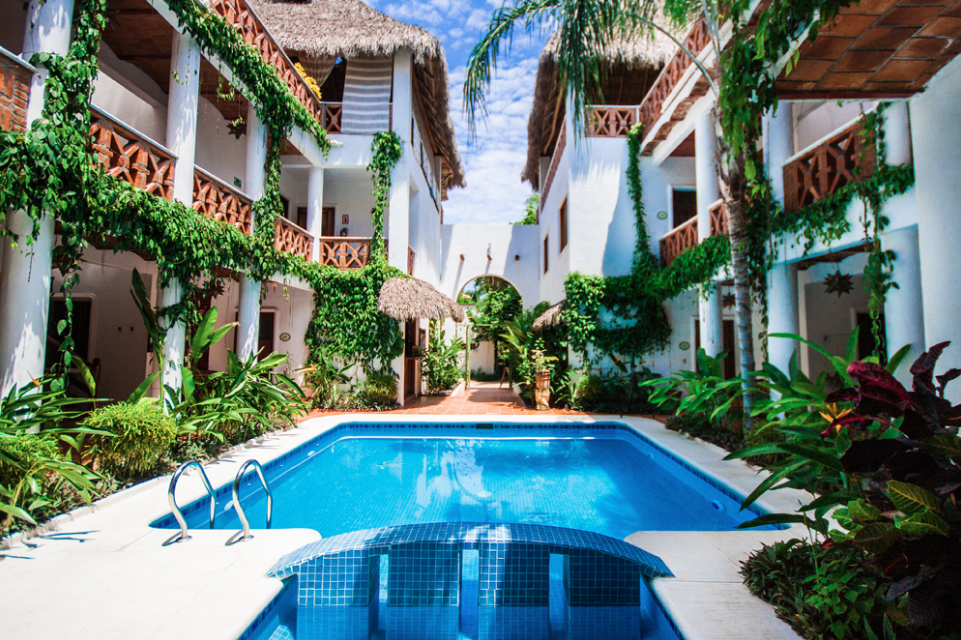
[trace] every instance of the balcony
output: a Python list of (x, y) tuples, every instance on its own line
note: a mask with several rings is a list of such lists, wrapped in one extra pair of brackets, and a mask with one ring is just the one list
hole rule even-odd
[(176, 159), (169, 150), (133, 129), (126, 126), (108, 114), (91, 106), (91, 129), (92, 147), (109, 175), (162, 198), (169, 200), (173, 200), (173, 178)]
[(192, 208), (199, 213), (218, 222), (222, 222), (236, 228), (245, 234), (250, 234), (252, 225), (251, 212), (252, 201), (245, 195), (214, 176), (195, 166), (193, 192), (193, 203)]
[[(660, 240), (660, 255), (662, 264), (666, 267), (683, 252), (695, 247), (699, 244), (698, 234), (697, 217), (694, 217), (674, 228)], [(711, 236), (728, 234), (727, 215), (726, 205), (721, 199), (710, 206), (710, 230)]]
[(312, 254), (314, 239), (311, 234), (286, 218), (278, 217), (275, 221), (275, 248), (279, 251), (284, 251), (299, 256), (309, 262), (312, 258)]
[(588, 107), (585, 126), (587, 137), (627, 137), (630, 130), (639, 120), (640, 107), (636, 106), (597, 105)]
[(832, 135), (800, 152), (783, 164), (784, 192), (784, 211), (789, 212), (796, 211), (829, 197), (848, 184), (872, 177), (876, 160), (876, 149), (861, 132), (862, 124), (858, 121), (840, 132)]
[(0, 129), (7, 131), (24, 131), (26, 127), (26, 113), (33, 73), (33, 68), (18, 57), (0, 47)]
[(371, 238), (357, 237), (321, 237), (320, 242), (320, 264), (331, 266), (346, 270), (359, 269), (367, 265), (370, 259)]

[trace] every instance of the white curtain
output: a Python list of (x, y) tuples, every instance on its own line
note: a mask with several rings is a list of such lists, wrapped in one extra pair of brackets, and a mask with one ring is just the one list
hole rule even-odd
[(390, 108), (393, 62), (392, 58), (352, 58), (347, 61), (343, 103), (342, 132), (368, 134), (390, 130)]

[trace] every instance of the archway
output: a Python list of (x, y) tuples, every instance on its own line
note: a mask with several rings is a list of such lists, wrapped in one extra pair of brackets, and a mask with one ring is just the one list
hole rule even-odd
[(507, 331), (505, 323), (516, 321), (518, 315), (523, 313), (523, 300), (517, 288), (507, 280), (499, 276), (483, 275), (474, 278), (467, 282), (457, 294), (457, 302), (464, 306), (471, 329), (470, 359), (471, 377), (476, 380), (500, 380), (503, 374), (504, 360), (500, 347), (503, 341), (500, 337)]

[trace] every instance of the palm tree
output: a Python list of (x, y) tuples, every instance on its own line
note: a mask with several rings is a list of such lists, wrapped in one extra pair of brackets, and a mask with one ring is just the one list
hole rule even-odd
[[(663, 4), (649, 0), (520, 0), (514, 5), (504, 7), (494, 12), (487, 31), (472, 51), (468, 62), (464, 90), (464, 100), (472, 135), (478, 119), (486, 114), (485, 98), (502, 43), (509, 43), (516, 27), (521, 26), (529, 33), (536, 27), (551, 26), (556, 30), (558, 48), (555, 62), (560, 84), (571, 103), (576, 132), (587, 106), (599, 96), (604, 69), (600, 62), (605, 51), (619, 38), (653, 37), (655, 29), (668, 36), (697, 65), (716, 97), (722, 93), (700, 61), (670, 31), (680, 31), (697, 19), (705, 19), (715, 52), (721, 52), (721, 30), (723, 23), (716, 0), (664, 0)], [(748, 234), (745, 222), (748, 154), (746, 142), (733, 154), (720, 126), (722, 101), (715, 100), (715, 117), (721, 191), (727, 206), (733, 266), (741, 371), (745, 373), (755, 371), (751, 285), (747, 253)], [(753, 389), (753, 378), (745, 375), (745, 415), (749, 415)], [(717, 75), (723, 79), (723, 57), (716, 56)], [(667, 29), (654, 19), (663, 14), (669, 23)]]

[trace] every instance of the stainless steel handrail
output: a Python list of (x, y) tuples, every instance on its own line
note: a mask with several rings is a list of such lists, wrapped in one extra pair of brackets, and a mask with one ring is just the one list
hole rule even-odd
[(176, 502), (175, 495), (175, 489), (180, 477), (188, 467), (195, 466), (199, 469), (203, 483), (210, 498), (210, 523), (209, 528), (213, 529), (215, 524), (216, 504), (215, 493), (209, 480), (201, 464), (197, 461), (188, 461), (180, 466), (175, 472), (172, 477), (168, 489), (168, 502), (176, 519), (180, 525), (181, 529), (180, 533), (174, 536), (163, 543), (163, 546), (189, 539), (188, 528), (181, 511)]
[(247, 468), (253, 464), (267, 496), (266, 528), (271, 529), (272, 513), (272, 493), (264, 475), (262, 465), (256, 460), (252, 459), (245, 462), (239, 469), (234, 481), (232, 493), (234, 507), (242, 524), (243, 530), (237, 534), (242, 534), (238, 540), (236, 534), (228, 540), (227, 545), (254, 537), (250, 533), (250, 529), (249, 522), (243, 509), (240, 501), (239, 494), (240, 483)]

